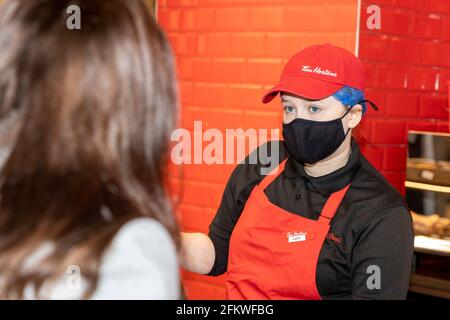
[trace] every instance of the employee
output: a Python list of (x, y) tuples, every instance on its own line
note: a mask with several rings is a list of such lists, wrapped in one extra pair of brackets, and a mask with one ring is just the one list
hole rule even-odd
[(283, 116), (283, 141), (272, 141), (267, 145), (271, 151), (280, 150), (279, 164), (271, 174), (262, 174), (262, 164), (251, 164), (247, 160), (236, 167), (226, 186), (221, 203), (207, 235), (199, 233), (182, 233), (182, 267), (190, 271), (216, 276), (226, 273), (227, 294), (230, 299), (404, 299), (407, 294), (412, 261), (414, 237), (410, 213), (402, 197), (368, 161), (361, 153), (357, 143), (352, 137), (352, 133), (362, 119), (368, 105), (378, 109), (372, 102), (364, 99), (364, 68), (360, 60), (348, 51), (328, 44), (307, 47), (293, 56), (286, 64), (279, 82), (263, 98), (263, 103), (267, 103), (280, 93)]

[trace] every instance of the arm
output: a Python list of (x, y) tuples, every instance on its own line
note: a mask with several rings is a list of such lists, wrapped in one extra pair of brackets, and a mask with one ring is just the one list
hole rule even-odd
[(215, 276), (222, 274), (226, 271), (228, 256), (228, 246), (232, 231), (241, 211), (238, 207), (234, 197), (235, 190), (233, 181), (236, 181), (236, 172), (240, 171), (239, 165), (231, 176), (223, 194), (221, 203), (213, 220), (209, 228), (209, 234), (197, 233), (181, 233), (181, 244), (180, 261), (181, 267), (188, 271)]
[[(229, 179), (224, 191), (220, 205), (214, 218), (210, 225), (208, 235), (200, 233), (182, 233), (182, 247), (180, 256), (181, 266), (186, 270), (212, 276), (217, 276), (223, 274), (227, 270), (229, 242), (233, 230), (245, 205), (246, 201), (254, 186), (261, 181), (263, 177), (260, 173), (261, 162), (258, 157), (257, 164), (251, 164), (248, 156), (243, 162), (237, 165)], [(281, 152), (276, 155), (280, 157), (278, 162), (285, 158), (286, 154), (282, 148), (282, 143), (278, 141), (274, 141), (265, 145), (271, 154), (273, 145)], [(259, 148), (255, 150), (253, 155), (259, 157)], [(266, 159), (261, 163), (268, 163)]]
[(215, 249), (213, 243), (209, 237), (202, 233), (183, 233), (181, 235), (181, 244), (180, 261), (181, 267), (188, 271), (203, 274), (208, 274), (211, 270), (214, 264), (215, 258)]
[(378, 214), (372, 219), (360, 236), (354, 248), (352, 259), (352, 299), (405, 299), (408, 291), (412, 263), (414, 239), (411, 216), (407, 208), (403, 207), (397, 207)]

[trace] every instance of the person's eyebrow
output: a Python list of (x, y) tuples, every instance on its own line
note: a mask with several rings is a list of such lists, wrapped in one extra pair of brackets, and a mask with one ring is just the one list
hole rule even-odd
[(324, 102), (321, 100), (312, 100), (307, 102), (309, 103), (307, 104), (319, 104), (324, 105)]
[[(319, 104), (324, 105), (324, 102), (321, 100), (305, 100), (306, 102), (304, 103), (311, 104)], [(294, 101), (289, 100), (287, 97), (283, 96), (281, 98), (281, 102), (285, 102), (294, 104)]]

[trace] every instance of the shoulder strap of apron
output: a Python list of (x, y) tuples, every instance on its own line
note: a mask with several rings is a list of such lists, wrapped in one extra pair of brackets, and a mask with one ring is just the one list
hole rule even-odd
[(259, 185), (263, 190), (269, 185), (283, 172), (285, 165), (287, 159), (285, 159), (276, 167), (269, 173), (267, 174), (259, 184)]
[(330, 196), (326, 202), (322, 210), (321, 214), (319, 218), (319, 221), (329, 223), (334, 216), (346, 193), (350, 186), (350, 184), (344, 187), (344, 188), (333, 193)]
[[(332, 193), (326, 202), (322, 210), (319, 220), (321, 222), (329, 223), (334, 216), (346, 193), (350, 186), (350, 183), (342, 189)], [(263, 179), (259, 184), (259, 187), (263, 190), (269, 186), (283, 171), (286, 163), (287, 159), (285, 159), (267, 175)]]

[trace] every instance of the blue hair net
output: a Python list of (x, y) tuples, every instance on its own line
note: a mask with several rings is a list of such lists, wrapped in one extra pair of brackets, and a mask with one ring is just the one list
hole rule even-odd
[[(346, 86), (341, 89), (332, 95), (335, 98), (339, 101), (345, 106), (349, 107), (359, 103), (363, 100), (365, 100), (364, 94), (363, 91), (347, 86)], [(361, 102), (362, 108), (362, 112), (365, 113), (367, 109), (366, 103), (364, 101), (362, 104)]]

